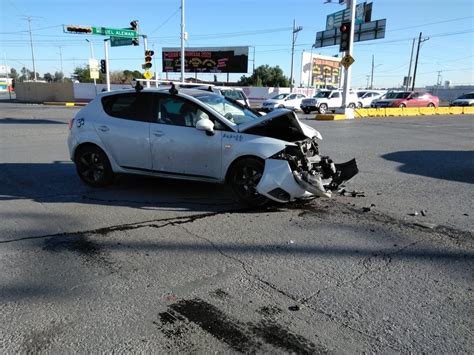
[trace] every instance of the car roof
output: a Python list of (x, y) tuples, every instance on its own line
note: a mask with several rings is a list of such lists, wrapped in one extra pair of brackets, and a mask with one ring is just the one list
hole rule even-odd
[[(195, 97), (206, 95), (213, 95), (220, 96), (215, 93), (208, 90), (201, 89), (185, 88), (177, 88), (178, 94), (183, 94)], [(137, 91), (134, 89), (124, 89), (122, 90), (117, 90), (101, 93), (101, 96), (110, 96), (127, 93), (133, 93)], [(148, 93), (146, 92), (162, 93), (169, 94), (170, 87), (163, 87), (159, 88), (145, 88), (140, 92)]]

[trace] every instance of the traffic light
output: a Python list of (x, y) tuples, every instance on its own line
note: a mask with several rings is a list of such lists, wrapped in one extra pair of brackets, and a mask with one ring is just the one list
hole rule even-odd
[(101, 73), (105, 74), (107, 72), (106, 61), (107, 60), (102, 59), (100, 62), (100, 69)]
[(351, 22), (345, 22), (341, 24), (340, 29), (341, 35), (340, 48), (340, 52), (347, 51), (349, 50), (350, 42)]
[(154, 55), (154, 51), (150, 50), (146, 50), (145, 53), (145, 62), (142, 66), (143, 69), (150, 69), (152, 66), (152, 56)]
[(76, 33), (92, 33), (92, 29), (91, 27), (83, 26), (76, 26), (72, 25), (70, 26), (66, 26), (65, 28), (65, 32)]
[(139, 44), (139, 38), (138, 34), (139, 30), (138, 20), (134, 20), (130, 22), (130, 29), (136, 31), (138, 36), (132, 39), (132, 43), (134, 46), (138, 46)]

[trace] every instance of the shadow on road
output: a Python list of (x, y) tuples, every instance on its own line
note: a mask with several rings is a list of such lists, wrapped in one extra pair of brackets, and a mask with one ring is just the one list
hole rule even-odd
[(114, 184), (106, 188), (92, 188), (84, 184), (78, 177), (73, 162), (58, 162), (51, 163), (6, 163), (0, 164), (0, 201), (27, 199), (43, 203), (65, 203), (72, 202), (84, 204), (119, 206), (131, 206), (144, 209), (155, 208), (165, 208), (198, 211), (217, 211), (237, 206), (231, 192), (224, 185), (128, 175), (118, 176)]
[(64, 122), (45, 119), (29, 119), (23, 118), (25, 119), (15, 118), (4, 118), (0, 119), (0, 125), (3, 124), (56, 124), (63, 125), (68, 124)]
[(403, 151), (386, 154), (382, 156), (386, 160), (398, 162), (404, 164), (397, 169), (408, 174), (425, 176), (440, 179), (474, 184), (474, 151), (448, 151), (430, 150), (428, 151)]

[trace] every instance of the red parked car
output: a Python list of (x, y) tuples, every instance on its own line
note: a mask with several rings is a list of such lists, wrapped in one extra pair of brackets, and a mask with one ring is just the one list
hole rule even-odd
[(390, 98), (378, 100), (375, 103), (375, 107), (439, 107), (439, 98), (430, 94), (422, 92), (412, 91), (408, 91), (406, 92), (401, 92), (391, 95)]

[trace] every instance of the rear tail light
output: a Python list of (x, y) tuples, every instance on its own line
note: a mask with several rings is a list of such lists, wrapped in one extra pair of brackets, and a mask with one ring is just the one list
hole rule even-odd
[(71, 130), (73, 126), (74, 122), (74, 118), (70, 120), (68, 126), (69, 130)]

